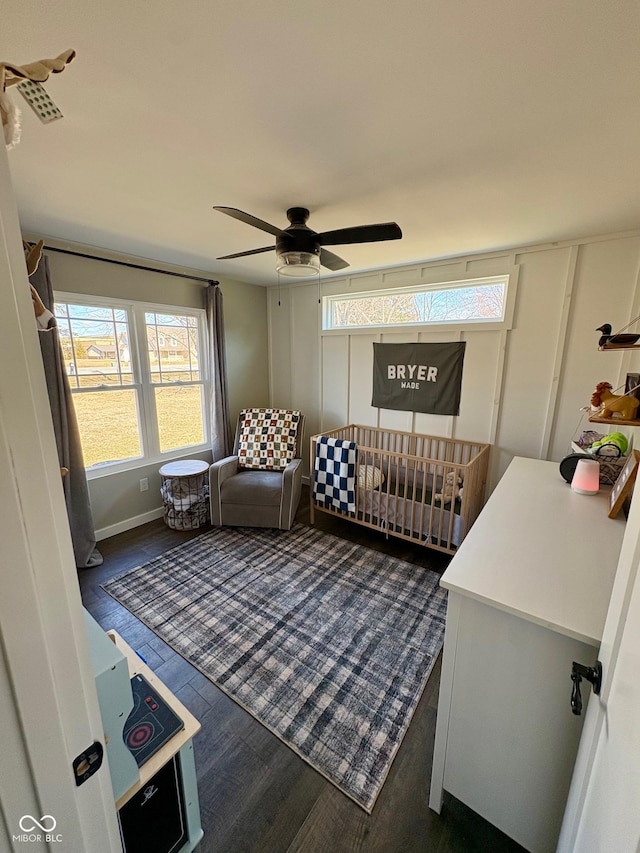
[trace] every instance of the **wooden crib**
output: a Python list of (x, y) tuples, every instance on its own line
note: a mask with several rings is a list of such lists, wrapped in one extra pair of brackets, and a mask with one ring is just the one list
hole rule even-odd
[[(383, 429), (352, 424), (311, 436), (310, 518), (313, 525), (315, 511), (336, 515), (382, 532), (449, 553), (454, 553), (480, 512), (483, 505), (490, 450), (489, 444)], [(314, 469), (316, 457), (316, 445), (321, 436), (355, 442), (357, 446), (357, 459), (355, 469), (355, 512), (344, 512), (322, 503), (322, 497), (314, 496)], [(462, 494), (451, 503), (436, 499), (450, 472), (461, 479)]]

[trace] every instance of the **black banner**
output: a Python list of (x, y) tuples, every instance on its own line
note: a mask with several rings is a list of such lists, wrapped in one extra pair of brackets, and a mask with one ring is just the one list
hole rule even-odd
[(400, 343), (396, 344), (374, 343), (373, 386), (372, 406), (380, 408), (447, 415), (459, 415), (463, 365), (466, 342), (449, 342), (445, 343)]

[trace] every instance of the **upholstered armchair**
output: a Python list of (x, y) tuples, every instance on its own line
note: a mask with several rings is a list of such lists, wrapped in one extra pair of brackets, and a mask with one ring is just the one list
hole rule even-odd
[(280, 409), (244, 409), (239, 416), (234, 442), (233, 455), (210, 465), (210, 497), (211, 521), (214, 526), (246, 526), (279, 528), (288, 531), (293, 523), (301, 495), (304, 417), (300, 412)]

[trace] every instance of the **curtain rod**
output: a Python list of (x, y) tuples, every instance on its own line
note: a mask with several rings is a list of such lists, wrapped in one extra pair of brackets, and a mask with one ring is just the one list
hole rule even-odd
[(131, 268), (143, 270), (200, 282), (205, 282), (209, 284), (219, 284), (219, 281), (213, 279), (170, 271), (148, 266), (128, 262), (110, 258), (106, 258), (61, 248), (51, 246), (44, 244), (43, 249), (47, 251), (52, 251), (79, 257), (106, 262)]

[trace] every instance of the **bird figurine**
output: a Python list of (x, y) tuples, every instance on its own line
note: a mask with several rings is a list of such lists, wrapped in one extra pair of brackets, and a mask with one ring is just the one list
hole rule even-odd
[(630, 346), (636, 344), (640, 338), (640, 334), (621, 334), (619, 333), (612, 335), (612, 326), (606, 322), (595, 330), (603, 332), (597, 344), (601, 348), (609, 345), (616, 346)]

